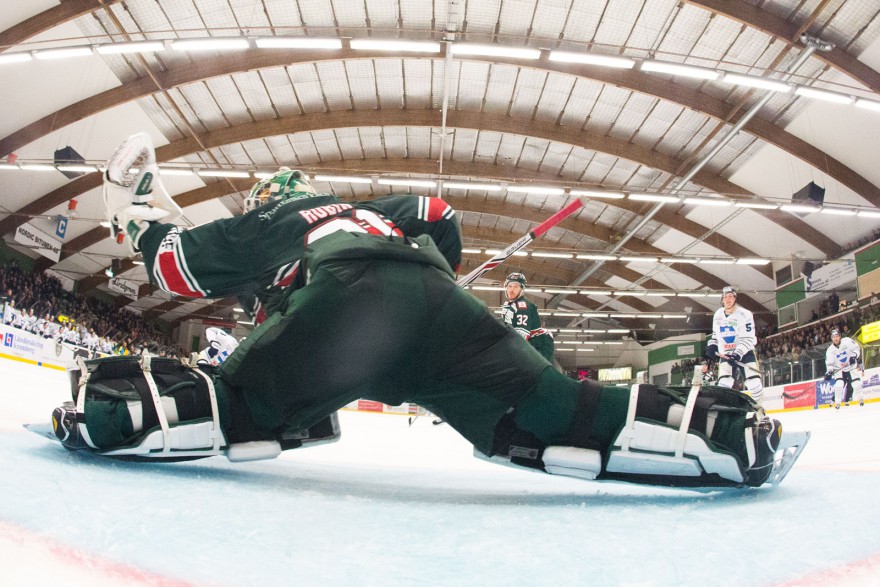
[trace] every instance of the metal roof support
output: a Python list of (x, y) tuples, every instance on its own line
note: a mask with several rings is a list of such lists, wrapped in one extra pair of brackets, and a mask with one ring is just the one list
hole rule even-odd
[[(768, 90), (763, 97), (754, 104), (711, 150), (707, 153), (675, 184), (671, 194), (675, 194), (701, 170), (767, 103), (774, 96), (774, 92)], [(789, 77), (816, 51), (830, 51), (834, 45), (803, 33), (801, 40), (806, 47), (797, 58), (787, 69), (783, 80)], [(626, 233), (607, 253), (614, 254), (642, 229), (666, 203), (658, 202), (641, 220), (637, 225)], [(570, 285), (576, 286), (584, 282), (603, 265), (605, 261), (595, 261), (591, 266), (574, 280)], [(568, 294), (556, 294), (547, 304), (547, 308), (555, 308), (566, 298)], [(699, 242), (707, 237), (709, 233), (694, 241)]]

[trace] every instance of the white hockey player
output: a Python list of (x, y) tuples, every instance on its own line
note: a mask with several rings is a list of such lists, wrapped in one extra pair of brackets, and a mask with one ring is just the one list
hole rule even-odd
[(829, 382), (834, 379), (834, 409), (839, 409), (844, 397), (847, 384), (851, 384), (853, 391), (853, 399), (858, 400), (860, 407), (864, 405), (863, 391), (860, 366), (861, 348), (851, 337), (842, 337), (840, 332), (837, 328), (831, 330), (832, 343), (826, 350), (826, 372), (824, 380)]
[(722, 289), (722, 307), (717, 310), (713, 318), (713, 334), (708, 343), (705, 355), (709, 361), (717, 360), (719, 364), (718, 369), (718, 385), (732, 389), (737, 370), (743, 370), (745, 381), (745, 391), (760, 407), (763, 402), (763, 384), (761, 374), (754, 351), (757, 341), (756, 330), (752, 313), (736, 304), (737, 292), (733, 287), (727, 286)]
[(206, 328), (206, 336), (209, 346), (201, 351), (198, 356), (198, 362), (208, 364), (215, 367), (223, 363), (226, 359), (238, 346), (239, 342), (231, 335), (219, 328), (213, 327)]

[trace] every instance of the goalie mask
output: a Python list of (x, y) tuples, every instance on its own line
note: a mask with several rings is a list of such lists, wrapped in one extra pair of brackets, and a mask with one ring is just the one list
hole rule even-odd
[(265, 204), (283, 201), (295, 193), (316, 193), (306, 174), (299, 170), (292, 170), (288, 168), (281, 168), (277, 173), (258, 182), (251, 190), (244, 202), (245, 212), (249, 212)]

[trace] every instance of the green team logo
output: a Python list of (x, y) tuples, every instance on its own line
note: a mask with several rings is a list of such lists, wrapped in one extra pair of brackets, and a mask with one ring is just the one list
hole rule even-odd
[(143, 176), (136, 190), (136, 195), (145, 195), (151, 193), (151, 185), (153, 177), (153, 174), (147, 171)]

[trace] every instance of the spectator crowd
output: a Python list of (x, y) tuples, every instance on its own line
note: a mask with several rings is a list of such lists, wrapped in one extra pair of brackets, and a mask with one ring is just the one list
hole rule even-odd
[(180, 356), (180, 351), (167, 336), (148, 323), (138, 314), (132, 311), (119, 311), (112, 305), (95, 298), (66, 292), (57, 278), (41, 273), (27, 273), (14, 261), (0, 267), (0, 306), (3, 312), (3, 323), (58, 342), (64, 342), (101, 353), (123, 355), (141, 354), (145, 351), (162, 356)]

